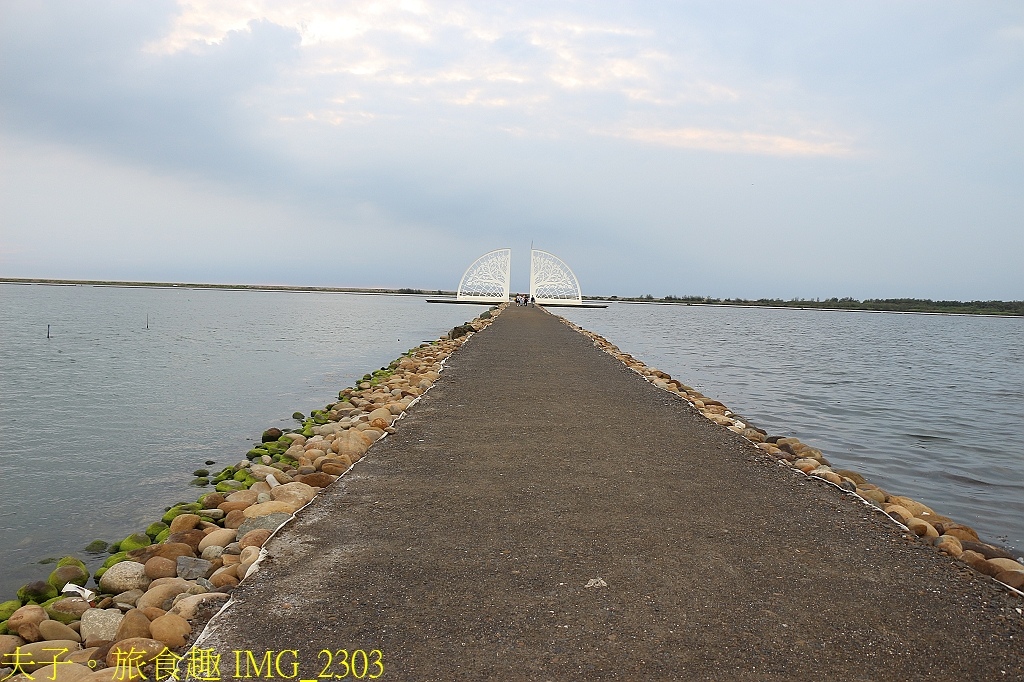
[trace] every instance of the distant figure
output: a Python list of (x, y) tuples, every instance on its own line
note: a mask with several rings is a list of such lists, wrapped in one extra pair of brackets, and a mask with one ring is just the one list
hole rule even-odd
[(535, 305), (535, 297), (532, 295), (531, 294), (529, 301), (531, 306)]

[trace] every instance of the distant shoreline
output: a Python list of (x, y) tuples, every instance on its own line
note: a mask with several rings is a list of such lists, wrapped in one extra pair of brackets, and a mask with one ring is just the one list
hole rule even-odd
[(280, 285), (236, 284), (169, 282), (119, 281), (47, 279), (43, 278), (0, 278), (0, 283), (56, 285), (65, 286), (83, 285), (119, 288), (166, 288), (189, 289), (211, 289), (267, 291), (379, 294), (388, 295), (456, 295), (454, 291), (401, 288), (397, 289), (380, 288), (330, 287)]
[[(752, 300), (689, 296), (656, 298), (652, 296), (630, 297), (606, 296), (583, 296), (583, 301), (603, 301), (620, 303), (782, 309), (817, 310), (840, 312), (882, 312), (908, 314), (962, 315), (999, 317), (1024, 317), (1024, 301), (934, 301), (927, 299), (870, 299), (862, 301), (850, 298), (817, 300), (798, 299), (787, 301), (779, 299), (764, 299)], [(0, 278), (0, 283), (71, 286), (78, 285), (130, 288), (216, 289), (220, 290), (349, 293), (378, 295), (455, 296), (456, 291), (400, 288), (320, 287), (313, 286), (166, 282), (79, 280), (36, 278)]]

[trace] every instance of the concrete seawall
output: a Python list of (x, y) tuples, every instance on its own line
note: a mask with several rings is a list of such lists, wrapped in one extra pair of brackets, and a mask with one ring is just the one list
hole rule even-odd
[(449, 359), (447, 370), (396, 431), (307, 507), (266, 545), (269, 556), (240, 587), (197, 645), (221, 654), (221, 678), (253, 672), (247, 661), (286, 650), (284, 674), (296, 660), (301, 680), (341, 676), (354, 650), (366, 652), (366, 677), (383, 672), (382, 679), (864, 679), (1024, 679), (1023, 626), (1018, 600), (885, 521), (855, 498), (779, 466), (741, 437), (704, 419), (689, 404), (655, 388), (550, 315), (533, 308), (511, 307)]

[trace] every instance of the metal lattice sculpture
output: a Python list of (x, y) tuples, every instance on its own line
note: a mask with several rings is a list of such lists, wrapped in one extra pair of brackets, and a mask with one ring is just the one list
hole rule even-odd
[(506, 248), (492, 251), (481, 256), (472, 263), (462, 277), (457, 294), (457, 300), (488, 302), (503, 302), (509, 300), (511, 249)]
[(562, 260), (550, 253), (539, 250), (531, 250), (531, 267), (530, 294), (538, 304), (582, 305), (582, 296), (578, 280), (572, 271)]

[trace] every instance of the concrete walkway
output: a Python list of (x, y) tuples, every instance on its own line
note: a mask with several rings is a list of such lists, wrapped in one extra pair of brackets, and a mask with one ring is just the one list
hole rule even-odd
[[(345, 673), (338, 650), (381, 650), (386, 680), (696, 680), (1024, 680), (1024, 632), (1018, 599), (901, 532), (856, 499), (762, 458), (748, 442), (699, 416), (688, 404), (653, 387), (550, 315), (533, 308), (511, 307), (453, 356), (441, 379), (389, 436), (267, 545), (272, 557), (235, 592), (235, 602), (213, 624), (203, 644), (223, 655), (220, 672), (225, 680), (236, 674), (234, 651), (249, 649), (260, 662), (267, 651), (298, 650), (302, 680)], [(368, 676), (380, 672), (371, 653)]]

